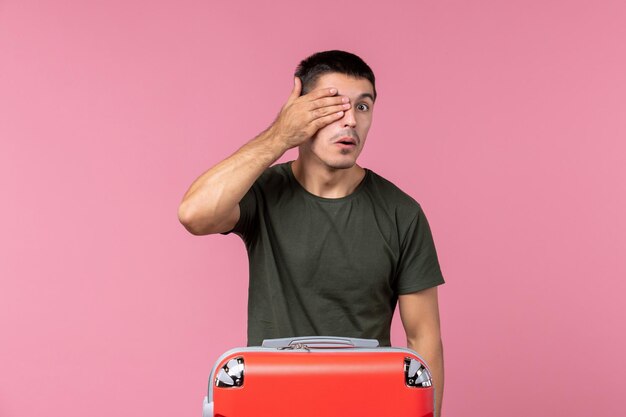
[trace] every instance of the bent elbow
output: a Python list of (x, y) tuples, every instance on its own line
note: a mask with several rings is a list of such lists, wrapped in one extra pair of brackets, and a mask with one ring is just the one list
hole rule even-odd
[(187, 231), (194, 235), (199, 236), (209, 234), (206, 227), (202, 227), (197, 214), (193, 209), (183, 202), (180, 205), (178, 209), (178, 219), (180, 223), (184, 226)]

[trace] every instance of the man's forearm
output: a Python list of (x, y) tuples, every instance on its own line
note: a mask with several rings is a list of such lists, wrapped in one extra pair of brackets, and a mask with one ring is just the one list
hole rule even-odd
[(406, 341), (409, 348), (417, 352), (425, 360), (432, 374), (433, 380), (433, 385), (435, 389), (435, 417), (441, 416), (441, 411), (444, 388), (444, 371), (443, 346), (440, 338), (423, 338), (419, 339)]
[(205, 172), (191, 185), (179, 207), (178, 216), (182, 224), (193, 234), (207, 234), (225, 231), (236, 223), (239, 213), (238, 204), (257, 178), (273, 163), (289, 149), (300, 145), (315, 135), (318, 130), (343, 117), (344, 111), (351, 106), (346, 97), (338, 96), (337, 88), (320, 88), (303, 95), (300, 77), (294, 77), (294, 86), (287, 101), (270, 127), (242, 147), (234, 154)]
[(250, 188), (256, 179), (287, 150), (284, 144), (270, 127), (243, 146), (232, 155), (211, 168), (194, 181), (185, 195), (179, 209), (179, 217), (185, 226), (200, 233), (221, 222), (229, 215)]

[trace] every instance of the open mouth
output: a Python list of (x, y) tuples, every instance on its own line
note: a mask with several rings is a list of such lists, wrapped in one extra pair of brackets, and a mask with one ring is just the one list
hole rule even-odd
[(334, 143), (342, 145), (347, 146), (356, 146), (356, 142), (355, 140), (351, 138), (345, 137), (346, 138), (342, 138), (338, 141)]

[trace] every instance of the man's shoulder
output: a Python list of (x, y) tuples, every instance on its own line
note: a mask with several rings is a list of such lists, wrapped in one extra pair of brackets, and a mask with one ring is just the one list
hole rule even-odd
[(256, 181), (255, 184), (261, 188), (274, 187), (284, 185), (288, 183), (290, 179), (290, 162), (283, 163), (279, 163), (269, 167), (262, 173)]
[(395, 184), (381, 175), (369, 169), (371, 181), (370, 182), (372, 190), (381, 198), (388, 203), (394, 206), (410, 210), (421, 210), (421, 207), (418, 201)]

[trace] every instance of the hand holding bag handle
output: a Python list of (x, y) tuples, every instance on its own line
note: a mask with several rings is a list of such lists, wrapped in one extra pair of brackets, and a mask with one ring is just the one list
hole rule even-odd
[(379, 342), (375, 339), (366, 339), (343, 337), (311, 336), (297, 337), (271, 339), (265, 339), (262, 344), (262, 347), (282, 349), (305, 348), (320, 348), (325, 349), (346, 348), (374, 348), (379, 347)]

